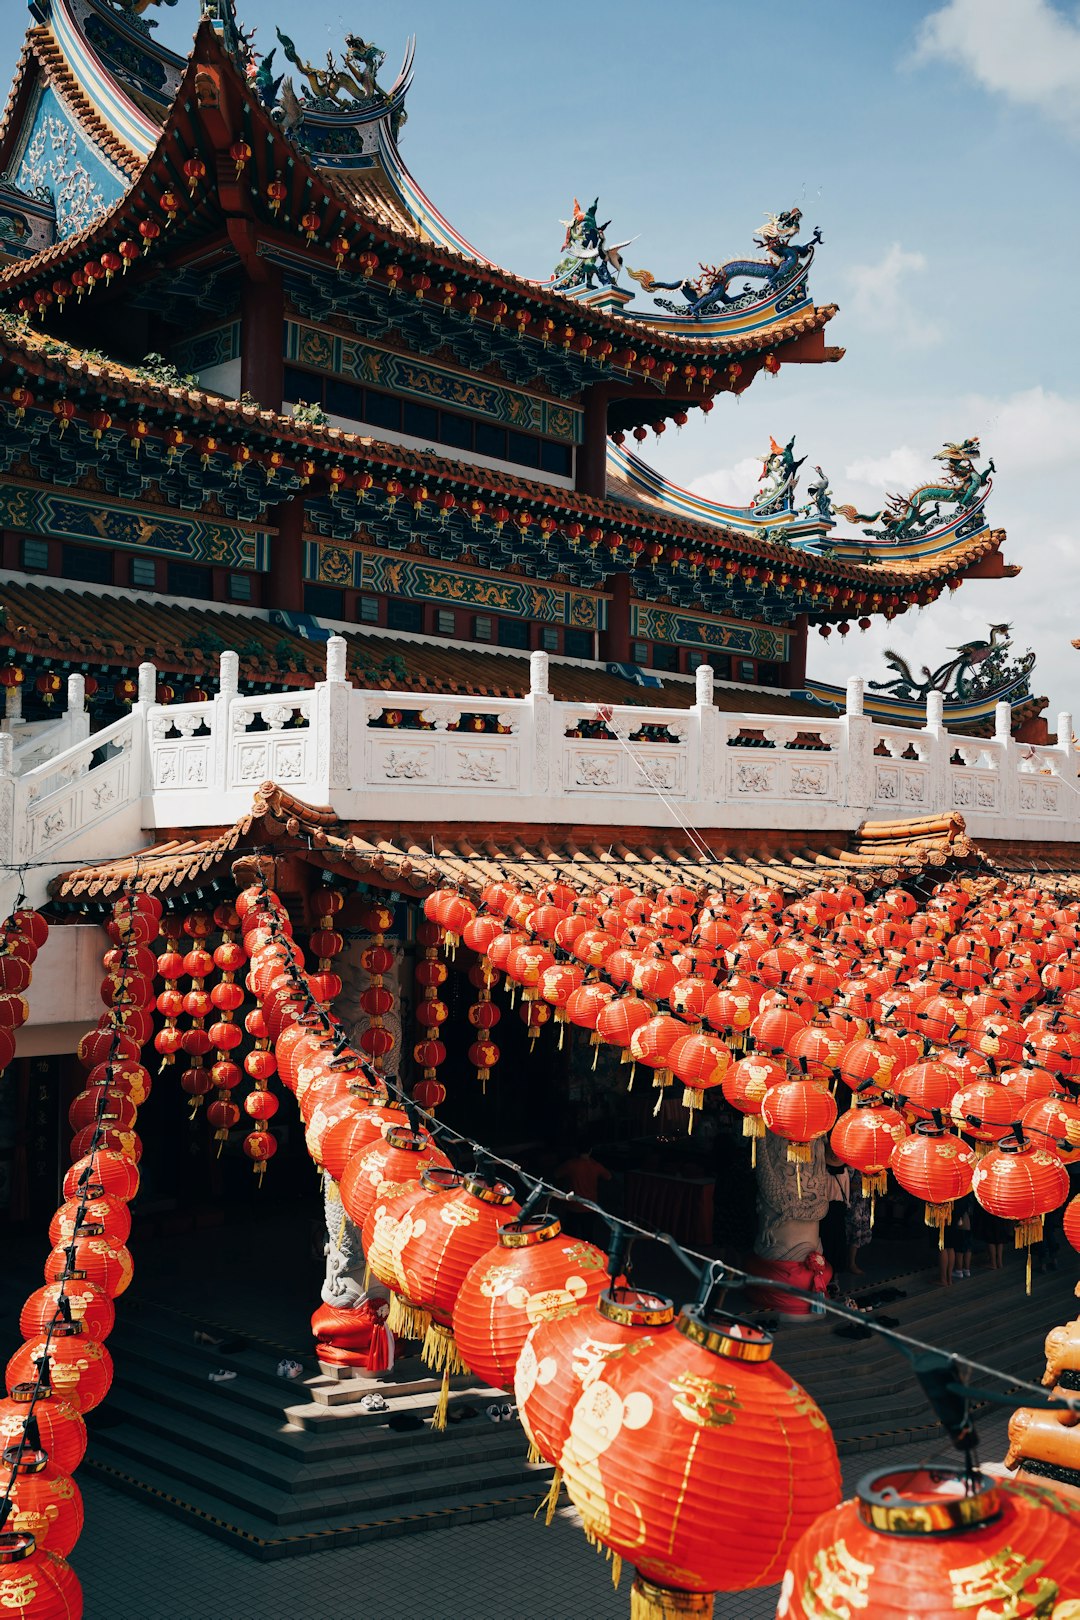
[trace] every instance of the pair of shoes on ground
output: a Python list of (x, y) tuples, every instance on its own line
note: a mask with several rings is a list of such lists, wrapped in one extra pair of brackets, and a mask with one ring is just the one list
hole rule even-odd
[(362, 1397), (359, 1403), (360, 1410), (365, 1413), (379, 1413), (389, 1411), (389, 1406), (386, 1400), (377, 1392), (370, 1392)]
[(276, 1370), (278, 1376), (290, 1380), (302, 1377), (303, 1373), (302, 1363), (291, 1358), (283, 1358), (278, 1362)]
[(971, 1276), (972, 1274), (971, 1270), (967, 1268), (954, 1268), (953, 1274), (954, 1278), (966, 1278)]
[(228, 1369), (220, 1368), (208, 1375), (209, 1381), (217, 1383), (221, 1383), (234, 1380), (237, 1376), (236, 1372)]
[(494, 1423), (516, 1420), (517, 1416), (517, 1406), (505, 1403), (492, 1403), (486, 1409), (485, 1415)]

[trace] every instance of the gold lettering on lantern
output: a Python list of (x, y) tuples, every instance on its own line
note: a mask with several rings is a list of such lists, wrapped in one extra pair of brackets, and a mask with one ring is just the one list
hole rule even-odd
[(828, 1422), (818, 1405), (803, 1387), (793, 1381), (787, 1393), (792, 1403), (794, 1411), (800, 1416), (807, 1418), (811, 1426), (820, 1430), (828, 1430)]
[(27, 1612), (37, 1596), (39, 1587), (33, 1571), (19, 1571), (0, 1580), (0, 1608), (21, 1613)]
[(817, 1620), (851, 1620), (855, 1611), (867, 1609), (869, 1601), (869, 1581), (875, 1566), (860, 1561), (851, 1554), (842, 1538), (832, 1546), (820, 1550), (815, 1556), (812, 1568), (808, 1571), (803, 1598), (803, 1608)]
[(1024, 1556), (1007, 1547), (979, 1564), (950, 1570), (954, 1610), (975, 1610), (974, 1620), (1016, 1620), (1025, 1612), (1030, 1613), (1034, 1620), (1051, 1620), (1059, 1589), (1056, 1582), (1048, 1578), (1035, 1581), (1044, 1564), (1042, 1560), (1025, 1560)]
[(684, 1373), (672, 1381), (670, 1386), (674, 1393), (673, 1403), (682, 1416), (701, 1427), (718, 1428), (735, 1422), (734, 1413), (742, 1408), (733, 1386), (717, 1383), (698, 1375)]

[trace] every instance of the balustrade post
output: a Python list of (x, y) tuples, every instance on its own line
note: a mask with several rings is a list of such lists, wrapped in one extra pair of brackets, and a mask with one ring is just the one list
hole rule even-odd
[(1057, 749), (1059, 756), (1058, 768), (1065, 784), (1065, 796), (1061, 812), (1063, 820), (1074, 825), (1080, 817), (1080, 800), (1077, 793), (1077, 757), (1073, 742), (1073, 717), (1070, 711), (1060, 711), (1057, 717)]
[(838, 804), (865, 816), (874, 802), (873, 761), (871, 723), (864, 713), (864, 679), (853, 675), (847, 682), (845, 713), (842, 717), (840, 771), (838, 786)]
[(695, 703), (691, 711), (690, 750), (687, 773), (687, 797), (694, 802), (712, 804), (717, 798), (716, 764), (717, 750), (717, 713), (715, 705), (715, 672), (710, 664), (700, 664), (695, 673)]
[(1001, 816), (1012, 819), (1017, 816), (1020, 804), (1020, 792), (1019, 769), (1021, 761), (1019, 752), (1012, 736), (1012, 706), (1006, 701), (995, 704), (995, 728), (994, 732), (998, 765), (1001, 774), (1000, 791)]
[(549, 686), (549, 656), (543, 650), (534, 650), (530, 656), (530, 686), (525, 724), (531, 728), (531, 735), (522, 739), (524, 772), (526, 776), (525, 791), (544, 798), (553, 791), (552, 747), (554, 731), (554, 705)]
[(4, 689), (4, 714), (3, 719), (0, 723), (0, 731), (5, 730), (11, 731), (24, 723), (22, 710), (23, 698), (23, 685), (19, 684)]
[(335, 790), (347, 790), (350, 786), (349, 751), (349, 712), (350, 686), (347, 673), (347, 643), (344, 637), (335, 634), (326, 642), (326, 676), (315, 688), (316, 697), (313, 716), (315, 729), (314, 744), (316, 780), (328, 799)]
[(944, 699), (942, 692), (930, 691), (926, 698), (926, 717), (922, 735), (930, 742), (926, 761), (929, 771), (929, 790), (926, 810), (930, 814), (945, 813), (952, 809), (952, 790), (950, 758), (951, 750), (949, 737), (944, 726)]
[(211, 745), (212, 768), (211, 779), (218, 792), (225, 792), (229, 786), (229, 769), (232, 720), (231, 707), (239, 693), (239, 655), (234, 651), (223, 651), (219, 660), (219, 688), (213, 704), (213, 735)]
[[(0, 733), (0, 863), (11, 864), (17, 859), (17, 842), (22, 818), (16, 818), (15, 807), (17, 783), (14, 771), (14, 740), (10, 732), (4, 731)], [(5, 874), (12, 879), (15, 874)]]
[(67, 680), (67, 701), (66, 718), (69, 724), (69, 746), (86, 740), (90, 733), (90, 717), (87, 709), (85, 695), (85, 678), (81, 673), (71, 673)]
[(150, 768), (151, 740), (149, 734), (149, 711), (157, 702), (157, 667), (147, 660), (138, 666), (138, 695), (131, 712), (133, 726), (132, 739), (132, 784), (140, 797), (152, 791), (152, 778)]

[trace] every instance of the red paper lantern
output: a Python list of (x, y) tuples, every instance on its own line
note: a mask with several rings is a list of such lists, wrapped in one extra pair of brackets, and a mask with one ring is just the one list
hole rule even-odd
[(105, 1196), (66, 1201), (56, 1212), (49, 1224), (49, 1241), (55, 1248), (71, 1241), (75, 1234), (103, 1236), (112, 1247), (120, 1248), (127, 1242), (131, 1228), (131, 1215), (124, 1201)]
[[(0, 1454), (0, 1500), (6, 1497), (10, 1510), (9, 1522), (14, 1533), (30, 1536), (41, 1551), (64, 1557), (72, 1551), (82, 1530), (84, 1515), (81, 1493), (74, 1481), (51, 1461), (43, 1450), (27, 1449), (20, 1453), (14, 1449)], [(0, 1565), (0, 1580), (4, 1574)]]
[(858, 1098), (854, 1107), (840, 1117), (830, 1135), (830, 1145), (835, 1156), (861, 1174), (863, 1195), (872, 1198), (887, 1191), (887, 1172), (893, 1152), (908, 1135), (907, 1127), (899, 1110), (874, 1101)]
[(683, 1103), (690, 1111), (690, 1124), (692, 1128), (694, 1110), (701, 1109), (704, 1091), (721, 1085), (731, 1065), (731, 1053), (727, 1046), (716, 1037), (708, 1034), (688, 1034), (678, 1038), (669, 1050), (668, 1058), (672, 1071), (684, 1084)]
[(956, 1129), (976, 1143), (976, 1158), (981, 1157), (987, 1145), (997, 1141), (1017, 1117), (1016, 1101), (1004, 1085), (997, 1081), (988, 1079), (976, 1081), (964, 1087), (954, 1095), (950, 1107), (951, 1119)]
[(919, 1121), (911, 1134), (895, 1151), (889, 1166), (899, 1185), (915, 1197), (923, 1199), (925, 1225), (938, 1227), (940, 1247), (944, 1245), (944, 1229), (951, 1218), (953, 1201), (970, 1193), (975, 1162), (974, 1151), (958, 1137), (927, 1121)]
[(466, 1273), (453, 1308), (453, 1333), (461, 1358), (472, 1372), (492, 1387), (511, 1390), (518, 1358), (531, 1329), (542, 1321), (570, 1314), (597, 1300), (609, 1283), (605, 1255), (594, 1245), (563, 1235), (559, 1220), (551, 1215), (507, 1222), (499, 1227), (495, 1247), (483, 1254)]
[(1028, 1293), (1030, 1289), (1030, 1245), (1043, 1239), (1043, 1217), (1065, 1202), (1070, 1192), (1069, 1171), (1057, 1153), (1029, 1138), (1021, 1139), (1014, 1135), (1005, 1138), (979, 1161), (974, 1170), (972, 1188), (977, 1202), (992, 1215), (1014, 1222), (1015, 1247), (1028, 1249)]
[(560, 1463), (570, 1497), (580, 1513), (587, 1534), (636, 1567), (633, 1599), (635, 1620), (655, 1620), (692, 1609), (692, 1594), (746, 1590), (774, 1583), (800, 1534), (840, 1495), (839, 1463), (827, 1421), (809, 1394), (771, 1362), (772, 1338), (752, 1325), (708, 1316), (696, 1308), (683, 1311), (674, 1330), (606, 1356), (600, 1376), (585, 1387), (575, 1406)]
[(39, 1445), (58, 1471), (71, 1475), (83, 1459), (87, 1446), (86, 1425), (79, 1411), (51, 1388), (29, 1383), (15, 1385), (7, 1399), (0, 1399), (0, 1452), (19, 1445), (24, 1437), (31, 1411), (35, 1420)]
[(1063, 1501), (1031, 1480), (1017, 1486), (976, 1473), (973, 1483), (946, 1468), (921, 1467), (910, 1470), (874, 1471), (861, 1479), (854, 1499), (823, 1515), (797, 1543), (785, 1572), (777, 1612), (778, 1620), (823, 1620), (827, 1615), (866, 1616), (868, 1620), (956, 1620), (961, 1612), (975, 1620), (1039, 1620), (1043, 1616), (1067, 1620), (1079, 1593), (1074, 1515)]
[(1031, 1104), (1021, 1111), (1020, 1118), (1025, 1135), (1056, 1152), (1067, 1165), (1080, 1157), (1080, 1106), (1062, 1097), (1053, 1096)]
[(111, 1356), (104, 1346), (89, 1339), (77, 1324), (65, 1324), (53, 1328), (47, 1344), (44, 1335), (24, 1344), (7, 1363), (6, 1373), (8, 1388), (38, 1381), (43, 1361), (48, 1361), (48, 1382), (59, 1397), (71, 1403), (83, 1414), (97, 1406), (104, 1398), (111, 1384), (113, 1373)]
[(756, 1163), (756, 1140), (765, 1134), (765, 1125), (761, 1115), (763, 1101), (769, 1089), (787, 1081), (787, 1071), (784, 1065), (770, 1058), (754, 1053), (735, 1062), (724, 1077), (722, 1087), (724, 1098), (743, 1115), (743, 1135), (752, 1138), (752, 1163)]
[[(24, 1304), (20, 1317), (20, 1329), (25, 1339), (45, 1335), (51, 1323), (71, 1320), (81, 1324), (87, 1336), (96, 1342), (103, 1342), (109, 1335), (115, 1323), (115, 1307), (107, 1295), (87, 1281), (52, 1282), (32, 1293)], [(66, 1317), (61, 1300), (65, 1301), (67, 1313)]]
[(104, 1236), (78, 1235), (62, 1245), (53, 1248), (45, 1262), (45, 1276), (47, 1282), (62, 1281), (65, 1275), (72, 1276), (80, 1282), (86, 1280), (113, 1300), (125, 1291), (133, 1277), (133, 1263), (127, 1247), (111, 1245)]
[(341, 1178), (340, 1189), (343, 1208), (354, 1223), (360, 1228), (375, 1200), (392, 1197), (412, 1182), (418, 1182), (423, 1169), (437, 1165), (449, 1168), (451, 1162), (426, 1132), (415, 1133), (407, 1129), (387, 1129), (384, 1137), (352, 1157)]
[(140, 1179), (137, 1165), (131, 1157), (114, 1151), (101, 1149), (74, 1162), (65, 1174), (63, 1189), (65, 1199), (72, 1199), (84, 1195), (93, 1197), (107, 1196), (129, 1202), (136, 1196)]
[(38, 1548), (32, 1534), (17, 1531), (0, 1532), (0, 1610), (22, 1616), (27, 1620), (82, 1620), (83, 1608), (81, 1586), (66, 1560), (51, 1551)]
[(830, 1131), (836, 1121), (837, 1109), (835, 1100), (824, 1081), (785, 1081), (769, 1088), (762, 1100), (762, 1118), (766, 1128), (788, 1143), (787, 1159), (798, 1164), (809, 1163), (812, 1158), (812, 1142)]

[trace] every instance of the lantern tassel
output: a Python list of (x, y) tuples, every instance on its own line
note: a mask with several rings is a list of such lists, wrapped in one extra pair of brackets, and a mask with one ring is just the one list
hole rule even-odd
[(702, 1620), (709, 1620), (713, 1613), (713, 1594), (699, 1593), (662, 1587), (646, 1580), (638, 1573), (631, 1589), (630, 1620), (669, 1620), (675, 1616), (698, 1616)]
[(534, 1440), (530, 1440), (527, 1453), (527, 1461), (532, 1464), (538, 1464), (544, 1460)]
[(424, 1338), (421, 1358), (425, 1364), (435, 1372), (444, 1371), (448, 1374), (466, 1374), (470, 1370), (462, 1360), (450, 1329), (435, 1322), (429, 1322)]
[(944, 1231), (946, 1226), (951, 1218), (953, 1207), (952, 1201), (944, 1203), (932, 1203), (928, 1202), (924, 1204), (924, 1223), (929, 1226), (937, 1226), (939, 1233), (939, 1250), (944, 1249)]
[(409, 1304), (396, 1294), (392, 1292), (387, 1319), (387, 1326), (397, 1337), (419, 1340), (423, 1340), (430, 1326), (430, 1318), (427, 1312)]
[(441, 1433), (446, 1431), (449, 1400), (449, 1390), (450, 1370), (448, 1362), (444, 1369), (439, 1397), (430, 1422), (430, 1428)]
[(547, 1493), (537, 1510), (538, 1514), (541, 1506), (544, 1510), (545, 1525), (550, 1526), (558, 1506), (563, 1478), (562, 1470), (556, 1465)]

